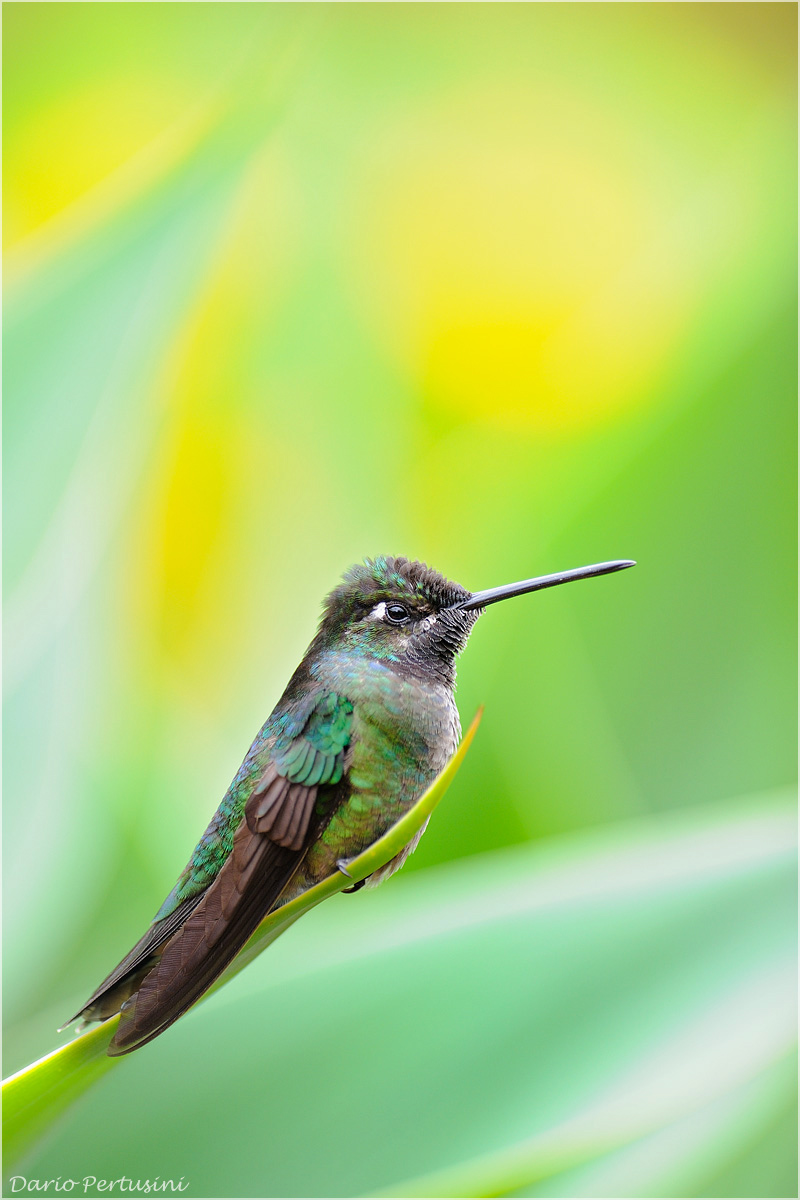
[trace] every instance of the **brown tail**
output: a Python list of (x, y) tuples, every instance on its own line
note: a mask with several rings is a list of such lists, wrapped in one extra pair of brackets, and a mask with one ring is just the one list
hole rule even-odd
[(265, 835), (252, 832), (243, 820), (235, 835), (232, 851), (217, 877), (203, 895), (181, 927), (165, 945), (160, 959), (144, 978), (137, 991), (122, 1007), (122, 1018), (107, 1053), (112, 1056), (123, 1055), (143, 1045), (160, 1034), (198, 1000), (232, 960), (270, 910), (301, 862), (305, 851), (278, 846)]

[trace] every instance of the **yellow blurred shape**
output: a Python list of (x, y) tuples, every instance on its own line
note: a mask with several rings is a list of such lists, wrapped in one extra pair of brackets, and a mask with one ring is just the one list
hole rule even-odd
[(211, 423), (205, 415), (199, 420), (185, 422), (180, 429), (164, 499), (160, 544), (162, 605), (161, 610), (161, 631), (165, 648), (179, 655), (187, 637), (191, 637), (193, 612), (222, 528), (226, 497), (229, 489), (230, 451), (224, 423)]
[[(239, 606), (250, 602), (235, 591), (247, 554), (247, 512), (252, 490), (263, 477), (266, 488), (268, 458), (259, 416), (263, 399), (254, 390), (252, 358), (258, 351), (289, 274), (293, 240), (291, 183), (280, 155), (268, 144), (255, 155), (243, 173), (210, 260), (208, 273), (199, 286), (191, 308), (172, 342), (160, 383), (169, 411), (169, 421), (149, 498), (139, 517), (138, 543), (141, 549), (140, 593), (158, 608), (159, 656), (185, 671), (199, 641), (204, 647), (204, 660), (211, 670), (209, 649), (226, 642), (221, 625), (238, 627)], [(267, 543), (267, 531), (262, 531), (262, 547)]]
[(684, 298), (672, 288), (664, 291), (664, 278), (653, 278), (654, 293), (631, 285), (631, 272), (621, 272), (577, 301), (568, 313), (536, 312), (536, 304), (520, 305), (517, 311), (504, 316), (498, 296), (485, 291), (482, 305), (465, 301), (463, 293), (428, 315), (429, 347), (423, 382), (426, 395), (431, 401), (461, 412), (465, 419), (478, 418), (503, 426), (542, 427), (569, 429), (609, 419), (643, 399), (648, 379), (663, 369), (665, 358), (682, 325), (681, 316)]
[(10, 180), (4, 204), (4, 242), (9, 246), (24, 237), (83, 197), (161, 134), (184, 109), (186, 101), (176, 83), (167, 75), (125, 75), (104, 79), (102, 84), (87, 87), (84, 91), (64, 96), (58, 104), (34, 111), (6, 147), (6, 169)]
[[(362, 314), (414, 380), (428, 404), (501, 426), (571, 430), (613, 418), (642, 401), (695, 314), (707, 271), (715, 268), (724, 226), (705, 202), (692, 203), (697, 178), (675, 179), (675, 163), (646, 147), (636, 124), (624, 126), (618, 113), (595, 111), (571, 96), (509, 88), (505, 96), (468, 94), (439, 111), (386, 132), (377, 165), (367, 164), (358, 186), (365, 196), (353, 224)], [(462, 134), (466, 113), (470, 118), (470, 137)]]

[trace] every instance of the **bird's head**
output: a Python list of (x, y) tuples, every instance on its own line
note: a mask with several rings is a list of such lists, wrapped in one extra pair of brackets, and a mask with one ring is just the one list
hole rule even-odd
[(424, 564), (401, 557), (380, 556), (349, 568), (339, 585), (328, 595), (315, 644), (330, 648), (339, 648), (377, 660), (399, 671), (451, 681), (454, 677), (454, 659), (463, 647), (480, 612), (461, 607), (472, 596), (467, 590)]
[(455, 676), (455, 657), (462, 650), (477, 619), (485, 607), (500, 600), (574, 580), (609, 573), (635, 564), (629, 560), (618, 560), (535, 578), (473, 594), (423, 563), (400, 557), (379, 557), (351, 567), (328, 597), (313, 650), (342, 650), (357, 659), (359, 655), (382, 662), (396, 671), (453, 683)]

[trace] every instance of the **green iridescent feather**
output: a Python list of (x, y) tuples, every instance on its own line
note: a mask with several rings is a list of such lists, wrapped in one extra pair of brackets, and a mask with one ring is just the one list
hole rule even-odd
[(306, 697), (300, 705), (267, 722), (257, 736), (237, 774), (174, 888), (153, 920), (159, 921), (170, 915), (181, 903), (203, 891), (217, 875), (232, 849), (234, 833), (241, 822), (247, 802), (270, 761), (275, 765), (279, 774), (291, 782), (316, 785), (338, 783), (344, 771), (344, 754), (351, 738), (353, 706), (349, 701), (333, 692), (323, 693), (318, 692)]

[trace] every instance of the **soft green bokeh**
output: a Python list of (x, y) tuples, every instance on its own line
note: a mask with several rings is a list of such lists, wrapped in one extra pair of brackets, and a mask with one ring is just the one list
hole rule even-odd
[[(402, 897), (428, 897), (457, 873), (481, 891), (487, 850), (534, 882), (538, 851), (600, 825), (610, 839), (663, 818), (704, 825), (710, 803), (728, 836), (741, 815), (735, 799), (791, 786), (795, 774), (796, 10), (791, 4), (287, 5), (280, 4), (4, 4), (5, 284), (5, 1071), (14, 1070), (60, 1043), (55, 1031), (150, 921), (313, 633), (321, 598), (351, 561), (379, 552), (421, 557), (472, 589), (607, 558), (636, 557), (636, 570), (501, 605), (483, 617), (459, 667), (461, 715), (487, 710), (469, 759), (388, 903), (402, 928)], [(225, 991), (125, 1068), (175, 1108), (175, 1049), (187, 1094), (221, 1088), (228, 1106), (220, 1137), (279, 1102), (270, 1082), (284, 1043), (269, 981), (273, 950)], [(622, 905), (604, 942), (620, 969), (609, 973), (603, 1036), (582, 1041), (580, 1081), (599, 1080), (601, 1065), (629, 1053), (625, 997), (651, 970), (697, 1017), (725, 999), (725, 983), (691, 971), (694, 909), (687, 879), (686, 918), (668, 945), (641, 913)], [(78, 1110), (70, 1129), (70, 1165), (51, 1156), (27, 1173), (112, 1170), (152, 1177), (176, 1146), (197, 1162), (183, 1119), (163, 1112), (143, 1143), (132, 1121), (144, 1091), (115, 1092), (115, 1138)], [(730, 1137), (706, 1138), (704, 1172), (687, 1175), (686, 1194), (780, 1194), (794, 1155), (783, 1081), (763, 1083), (766, 1136), (736, 1163)], [(306, 1033), (321, 1055), (310, 1083), (346, 1109), (366, 1092), (392, 1096), (394, 1079), (348, 1073), (334, 1032), (324, 1041), (326, 1000), (305, 994)], [(564, 1195), (674, 1194), (669, 1143), (644, 1144), (603, 1180), (569, 1176)], [(386, 1186), (456, 1165), (463, 1149), (445, 1140), (404, 1174), (384, 1143), (375, 1143), (375, 1173), (327, 1175), (330, 1194)], [(568, 1115), (572, 1092), (565, 1058), (574, 1016), (569, 980), (551, 972), (553, 1105)], [(493, 1082), (499, 1113), (477, 1155), (539, 1134), (538, 1101)], [(213, 1005), (241, 1005), (229, 1052), (263, 1064), (263, 1084), (235, 1085), (212, 1023)], [(763, 938), (785, 928), (788, 899), (776, 864), (764, 863)], [(737, 929), (741, 909), (708, 879), (722, 943)], [(226, 1194), (264, 1194), (242, 1148)], [(743, 938), (748, 988), (767, 986), (755, 943)], [(405, 977), (411, 1011), (428, 966), (412, 955)], [(215, 1194), (223, 1184), (188, 1163), (193, 1195)], [(351, 903), (380, 944), (380, 903)], [(334, 947), (344, 899), (319, 916)], [(402, 1030), (381, 1030), (386, 1055), (402, 1057)], [(464, 1037), (492, 1042), (464, 1003)], [(446, 1014), (431, 1010), (430, 1044), (445, 1036)], [(513, 980), (510, 957), (484, 969)], [(90, 1102), (108, 1106), (117, 1075)], [(637, 988), (642, 1021), (652, 1000)]]

